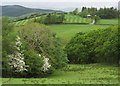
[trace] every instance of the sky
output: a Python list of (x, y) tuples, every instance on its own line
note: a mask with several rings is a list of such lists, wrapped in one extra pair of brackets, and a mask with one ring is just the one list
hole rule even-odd
[(117, 9), (118, 5), (118, 1), (120, 0), (2, 0), (2, 5), (20, 5), (31, 8), (35, 8), (46, 9), (52, 9), (57, 10), (70, 11), (74, 9), (75, 8), (80, 8), (84, 6), (89, 7), (98, 7), (96, 8), (105, 7), (116, 7)]

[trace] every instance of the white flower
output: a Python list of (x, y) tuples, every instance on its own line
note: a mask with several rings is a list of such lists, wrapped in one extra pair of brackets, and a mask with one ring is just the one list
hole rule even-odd
[(28, 70), (25, 68), (29, 67), (29, 66), (25, 64), (24, 57), (24, 53), (23, 55), (24, 50), (21, 50), (22, 44), (21, 40), (20, 42), (20, 38), (21, 37), (17, 36), (16, 41), (16, 46), (15, 44), (16, 52), (15, 50), (14, 54), (8, 55), (9, 59), (9, 63), (8, 63), (11, 67), (12, 68), (16, 71), (14, 72), (20, 72)]
[(41, 54), (38, 54), (39, 57), (41, 57)]
[(43, 55), (44, 60), (43, 58), (44, 63), (43, 66), (43, 70), (44, 72), (48, 71), (51, 66), (48, 61), (49, 61), (49, 58), (47, 58), (44, 56)]

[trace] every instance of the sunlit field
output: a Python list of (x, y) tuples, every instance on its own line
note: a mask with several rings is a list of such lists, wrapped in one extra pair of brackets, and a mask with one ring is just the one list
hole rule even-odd
[(65, 45), (69, 42), (71, 38), (75, 36), (76, 33), (81, 32), (86, 32), (97, 29), (103, 29), (109, 27), (109, 25), (93, 25), (87, 24), (89, 25), (79, 24), (59, 24), (61, 25), (57, 24), (58, 25), (54, 24), (56, 25), (49, 25), (48, 28), (50, 28), (51, 31), (55, 32), (57, 36), (61, 38), (63, 45)]
[(68, 65), (65, 67), (61, 69), (56, 70), (53, 74), (48, 77), (44, 78), (3, 78), (3, 84), (26, 84), (24, 83), (31, 84), (118, 84), (118, 69), (117, 65), (113, 65), (101, 64), (78, 64), (74, 65)]

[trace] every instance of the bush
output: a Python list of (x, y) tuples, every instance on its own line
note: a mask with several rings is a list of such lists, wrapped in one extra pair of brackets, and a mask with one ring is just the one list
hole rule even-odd
[(64, 14), (59, 13), (61, 14), (55, 13), (50, 13), (45, 16), (44, 15), (39, 18), (34, 20), (34, 22), (40, 23), (43, 24), (58, 24), (63, 23), (64, 19)]
[(113, 26), (115, 27), (110, 27), (106, 29), (100, 29), (96, 30), (86, 33), (79, 33), (72, 39), (71, 40), (67, 45), (66, 48), (68, 58), (71, 64), (72, 63), (92, 63), (96, 62), (113, 63), (117, 63), (118, 61), (118, 34), (117, 30), (118, 30), (117, 26)]
[[(21, 38), (22, 38), (25, 45), (24, 44), (25, 51), (26, 49), (25, 54), (25, 58), (26, 64), (30, 66), (28, 69), (28, 76), (33, 76), (31, 77), (37, 76), (41, 76), (45, 75), (49, 73), (52, 73), (54, 69), (59, 68), (65, 66), (66, 62), (67, 62), (67, 58), (65, 53), (61, 47), (61, 46), (60, 42), (58, 38), (56, 38), (55, 34), (50, 31), (45, 25), (41, 25), (37, 23), (31, 23), (19, 28), (20, 29), (19, 34)], [(47, 58), (50, 60), (48, 61), (51, 66), (49, 70), (45, 72), (42, 69), (43, 63), (44, 65), (43, 60), (44, 58), (43, 57)], [(38, 55), (40, 54), (42, 56), (41, 59)]]
[(42, 74), (42, 67), (44, 63), (43, 62), (43, 58), (39, 57), (39, 56), (35, 51), (31, 49), (32, 50), (26, 50), (24, 54), (25, 54), (25, 61), (28, 66), (29, 64), (29, 66), (27, 70), (28, 70), (27, 73), (26, 77), (40, 77)]

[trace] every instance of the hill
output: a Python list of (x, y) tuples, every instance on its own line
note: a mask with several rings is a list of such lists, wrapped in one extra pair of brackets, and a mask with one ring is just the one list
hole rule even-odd
[(2, 7), (2, 14), (3, 16), (16, 17), (28, 14), (33, 13), (46, 13), (59, 12), (57, 13), (61, 12), (60, 13), (64, 11), (55, 10), (45, 9), (41, 9), (29, 8), (18, 5), (6, 5), (4, 6), (0, 6), (1, 9)]

